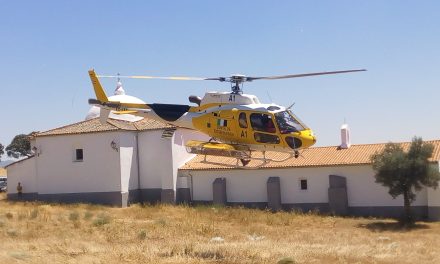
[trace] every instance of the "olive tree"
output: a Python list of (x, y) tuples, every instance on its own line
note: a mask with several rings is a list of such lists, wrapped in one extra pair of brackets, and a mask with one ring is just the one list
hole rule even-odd
[(28, 157), (32, 156), (31, 146), (30, 142), (29, 135), (24, 134), (20, 134), (16, 136), (15, 136), (12, 141), (6, 148), (7, 155), (10, 157), (16, 158), (23, 157)]
[(0, 142), (0, 160), (1, 162), (1, 157), (4, 153), (4, 147)]
[(389, 188), (389, 193), (394, 199), (400, 195), (403, 195), (404, 205), (404, 213), (402, 221), (405, 225), (412, 224), (414, 220), (411, 214), (411, 204), (416, 198), (416, 192), (421, 190), (424, 187), (428, 187), (437, 188), (440, 177), (439, 167), (433, 166), (429, 159), (432, 155), (434, 148), (433, 144), (423, 142), (422, 138), (414, 137), (407, 152), (404, 151), (400, 144), (388, 143), (382, 152), (374, 154), (371, 158), (373, 168), (375, 172), (375, 181)]

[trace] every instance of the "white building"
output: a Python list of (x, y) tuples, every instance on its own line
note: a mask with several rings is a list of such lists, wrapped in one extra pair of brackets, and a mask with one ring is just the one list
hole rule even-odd
[[(241, 169), (234, 166), (236, 164), (234, 159), (223, 157), (207, 157), (197, 156), (179, 169), (179, 176), (187, 181), (187, 185), (192, 186), (191, 195), (193, 202), (198, 203), (214, 202), (229, 204), (236, 204), (254, 207), (262, 207), (309, 210), (317, 209), (323, 212), (333, 212), (344, 215), (375, 216), (399, 216), (403, 211), (403, 197), (398, 197), (394, 200), (388, 193), (388, 189), (375, 182), (374, 172), (371, 166), (370, 157), (377, 151), (382, 151), (386, 144), (367, 144), (363, 145), (353, 145), (345, 149), (338, 146), (308, 148), (299, 158), (277, 163), (271, 162), (260, 167), (261, 161), (251, 161), (246, 167), (255, 169)], [(440, 220), (440, 189), (424, 188), (417, 195), (417, 199), (412, 205), (413, 212), (419, 217)], [(440, 140), (430, 141), (435, 147), (431, 161), (433, 166), (439, 168), (440, 152)], [(272, 152), (267, 154), (268, 158), (283, 158), (281, 153)], [(408, 149), (410, 143), (401, 143), (404, 149)]]
[[(315, 210), (345, 215), (382, 216), (399, 216), (403, 210), (403, 198), (392, 199), (386, 188), (376, 183), (369, 156), (384, 148), (385, 144), (350, 145), (347, 125), (342, 127), (342, 146), (318, 147), (305, 150), (299, 158), (277, 163), (273, 162), (262, 164), (258, 161), (251, 161), (244, 169), (236, 166), (236, 160), (231, 158), (195, 156), (186, 152), (185, 142), (190, 139), (204, 139), (203, 135), (191, 130), (177, 129), (160, 122), (127, 116), (111, 115), (107, 123), (102, 125), (99, 120), (99, 109), (92, 108), (87, 115), (87, 120), (36, 134), (32, 141), (34, 156), (7, 166), (8, 174), (8, 199), (15, 199), (66, 202), (86, 202), (108, 204), (124, 207), (133, 202), (181, 202), (235, 204), (261, 208)], [(418, 217), (440, 220), (440, 189), (423, 188), (418, 194), (412, 208)], [(138, 98), (126, 96), (119, 84), (112, 99), (119, 100), (122, 95), (125, 101), (142, 102)], [(438, 168), (440, 157), (440, 140), (431, 141), (435, 147), (431, 162)], [(282, 153), (268, 152), (268, 158), (282, 158)], [(23, 195), (18, 195), (16, 189), (19, 181), (23, 187)], [(408, 148), (410, 143), (402, 143), (403, 148)]]
[[(126, 206), (131, 202), (140, 201), (157, 202), (155, 201), (172, 202), (180, 199), (176, 191), (177, 183), (177, 169), (195, 155), (187, 153), (184, 144), (188, 138), (204, 138), (191, 130), (175, 128), (163, 123), (152, 120), (148, 120), (130, 115), (117, 115), (111, 114), (106, 124), (102, 125), (99, 119), (99, 108), (93, 106), (88, 113), (85, 121), (76, 123), (35, 134), (31, 142), (35, 155), (31, 158), (19, 161), (8, 166), (9, 177), (8, 185), (9, 189), (8, 198), (13, 199), (39, 200), (63, 202), (90, 202)], [(119, 82), (114, 95), (108, 98), (111, 100), (138, 103), (144, 103), (140, 99), (126, 95)], [(16, 189), (19, 181), (23, 187), (23, 193), (19, 198)]]

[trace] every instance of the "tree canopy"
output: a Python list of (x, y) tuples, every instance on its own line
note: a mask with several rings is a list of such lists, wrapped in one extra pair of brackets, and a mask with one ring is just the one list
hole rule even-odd
[(1, 157), (4, 153), (4, 147), (0, 142), (0, 160), (1, 162)]
[(12, 141), (6, 148), (7, 155), (10, 157), (16, 158), (23, 157), (27, 157), (32, 156), (31, 147), (30, 143), (29, 136), (24, 134), (20, 134), (16, 136), (15, 136)]
[(389, 188), (389, 194), (394, 198), (403, 194), (404, 202), (404, 223), (408, 224), (413, 221), (411, 216), (410, 205), (416, 198), (416, 192), (421, 190), (424, 186), (428, 187), (437, 188), (440, 177), (439, 167), (432, 164), (429, 159), (432, 155), (434, 148), (432, 144), (423, 142), (422, 138), (414, 137), (407, 153), (399, 144), (391, 143), (387, 144), (382, 152), (374, 154), (371, 158), (374, 171), (376, 172), (375, 177), (377, 183)]

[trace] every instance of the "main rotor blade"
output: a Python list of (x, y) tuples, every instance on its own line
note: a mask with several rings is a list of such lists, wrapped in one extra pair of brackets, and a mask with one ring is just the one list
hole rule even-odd
[(324, 75), (337, 74), (355, 72), (366, 71), (366, 69), (358, 69), (356, 70), (349, 70), (339, 71), (323, 72), (311, 73), (297, 74), (287, 75), (275, 76), (255, 77), (246, 77), (247, 81), (259, 80), (264, 79), (268, 80), (283, 79), (291, 78), (306, 77), (311, 76)]
[(194, 77), (174, 76), (165, 77), (151, 76), (140, 76), (134, 75), (135, 76), (130, 76), (106, 75), (98, 75), (98, 77), (103, 78), (122, 78), (141, 79), (153, 79), (172, 80), (180, 80), (191, 81), (210, 80), (219, 80), (222, 78), (212, 78)]

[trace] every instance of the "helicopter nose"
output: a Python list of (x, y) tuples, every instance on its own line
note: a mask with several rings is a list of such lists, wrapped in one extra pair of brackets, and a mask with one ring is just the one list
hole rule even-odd
[(290, 136), (286, 137), (286, 142), (292, 149), (307, 148), (315, 144), (316, 142), (316, 137), (311, 130), (305, 130), (298, 132), (300, 133), (294, 136)]
[(303, 147), (306, 148), (311, 146), (315, 144), (316, 142), (316, 137), (313, 132), (312, 130), (306, 130), (301, 132), (301, 138), (303, 142)]

